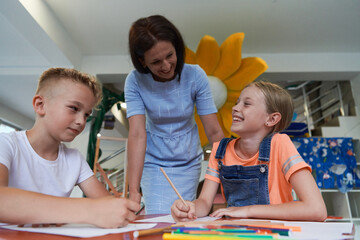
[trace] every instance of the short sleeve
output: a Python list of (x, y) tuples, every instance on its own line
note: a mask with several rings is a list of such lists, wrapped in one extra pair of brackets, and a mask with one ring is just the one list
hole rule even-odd
[(205, 176), (205, 178), (215, 182), (220, 183), (219, 172), (218, 165), (217, 161), (219, 161), (215, 158), (215, 154), (220, 142), (215, 142), (213, 145), (212, 151), (209, 158), (209, 161)]
[(290, 178), (293, 173), (301, 169), (308, 169), (311, 173), (311, 167), (305, 162), (290, 139), (288, 135), (284, 134), (277, 134), (276, 148), (274, 149), (278, 149), (278, 159), (281, 160), (280, 167), (281, 165), (281, 170), (285, 177), (286, 181), (290, 182), (289, 181)]
[(11, 166), (11, 162), (14, 156), (15, 149), (13, 148), (15, 147), (12, 140), (11, 141), (11, 136), (10, 134), (0, 133), (0, 163), (4, 165), (5, 165), (9, 170)]
[(78, 156), (81, 160), (81, 167), (79, 176), (78, 180), (76, 184), (79, 184), (89, 178), (94, 175), (94, 174), (89, 165), (85, 159), (81, 154), (80, 152), (77, 152)]
[(197, 87), (196, 98), (196, 103), (197, 113), (200, 115), (206, 115), (214, 113), (218, 112), (217, 111), (213, 98), (210, 87), (209, 81), (206, 74), (203, 69), (202, 69), (198, 66), (196, 66), (196, 72), (195, 70)]
[(128, 118), (135, 115), (140, 115), (138, 114), (144, 115), (145, 113), (145, 108), (143, 100), (139, 91), (140, 91), (137, 80), (137, 77), (135, 73), (135, 69), (131, 72), (130, 72), (125, 81), (124, 91), (125, 95), (125, 100), (127, 107), (127, 118)]

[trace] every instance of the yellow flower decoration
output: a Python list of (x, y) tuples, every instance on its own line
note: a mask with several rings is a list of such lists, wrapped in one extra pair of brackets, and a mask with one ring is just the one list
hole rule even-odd
[[(268, 68), (266, 62), (260, 58), (255, 57), (241, 58), (242, 45), (245, 33), (236, 33), (229, 36), (219, 47), (216, 41), (213, 37), (207, 35), (202, 38), (195, 53), (187, 47), (185, 62), (189, 64), (198, 64), (205, 71), (208, 76), (215, 103), (218, 110), (217, 117), (226, 137), (235, 136), (237, 135), (231, 132), (230, 128), (232, 123), (232, 108), (236, 102), (243, 88), (248, 84), (253, 81)], [(199, 115), (195, 112), (195, 119), (198, 125), (201, 144), (203, 147), (209, 143), (202, 124)]]

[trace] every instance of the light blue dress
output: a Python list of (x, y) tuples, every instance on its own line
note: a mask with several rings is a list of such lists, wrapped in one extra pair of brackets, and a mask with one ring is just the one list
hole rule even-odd
[(125, 98), (127, 106), (127, 118), (140, 114), (146, 114), (147, 143), (143, 174), (141, 181), (141, 186), (147, 214), (170, 213), (170, 207), (178, 197), (160, 170), (161, 166), (185, 200), (195, 200), (201, 168), (201, 161), (203, 157), (203, 152), (200, 143), (197, 126), (194, 117), (194, 107), (195, 103), (199, 115), (205, 115), (217, 112), (213, 99), (206, 74), (199, 66), (185, 64), (179, 81), (177, 76), (174, 80), (166, 82), (159, 82), (154, 80), (151, 74), (142, 74), (135, 70), (129, 73), (125, 82)]

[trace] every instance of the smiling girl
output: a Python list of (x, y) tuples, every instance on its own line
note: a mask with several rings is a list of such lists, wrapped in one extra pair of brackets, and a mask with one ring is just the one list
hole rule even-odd
[[(221, 184), (222, 193), (226, 200), (229, 207), (217, 210), (210, 215), (216, 217), (228, 216), (242, 218), (259, 218), (289, 220), (324, 221), (327, 215), (325, 205), (320, 192), (311, 174), (311, 168), (304, 161), (287, 135), (278, 133), (287, 128), (292, 118), (293, 112), (293, 105), (291, 97), (287, 92), (276, 84), (261, 81), (252, 83), (245, 87), (232, 111), (233, 120), (231, 130), (240, 136), (238, 139), (224, 138), (220, 142), (214, 143), (205, 178), (205, 182), (198, 200), (187, 203), (188, 208), (180, 200), (175, 201), (171, 209), (175, 221), (188, 221), (200, 217), (205, 216), (210, 212), (219, 184)], [(292, 197), (292, 188), (296, 192), (298, 200), (294, 201)]]

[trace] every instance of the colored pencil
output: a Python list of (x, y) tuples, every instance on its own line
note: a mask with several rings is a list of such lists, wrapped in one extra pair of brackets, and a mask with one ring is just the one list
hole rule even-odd
[(163, 168), (160, 167), (160, 169), (169, 183), (170, 183), (171, 186), (178, 196), (179, 198), (183, 203), (187, 208), (188, 206), (187, 204), (180, 194), (172, 182), (163, 169)]
[(149, 235), (154, 234), (161, 233), (166, 230), (170, 230), (171, 228), (171, 226), (167, 226), (167, 227), (158, 228), (148, 229), (144, 230), (134, 231), (133, 236), (135, 238), (137, 238), (141, 236)]
[[(178, 234), (164, 233), (163, 236), (163, 240), (231, 240), (235, 239), (240, 240), (249, 240), (254, 239), (251, 237), (243, 237), (227, 235), (226, 236), (216, 235), (204, 235), (184, 234)], [(262, 238), (258, 238), (256, 239), (260, 239)]]
[(290, 236), (291, 232), (290, 228), (292, 228), (296, 230), (300, 230), (296, 227), (292, 226), (287, 226), (289, 227), (286, 229), (278, 228), (274, 228), (274, 224), (270, 227), (266, 226), (257, 225), (257, 227), (246, 225), (207, 225), (209, 226), (195, 227), (187, 227), (173, 226), (172, 228), (173, 230), (177, 230), (177, 232), (180, 232), (189, 233), (193, 231), (201, 231), (205, 232), (206, 231), (210, 231), (236, 234), (237, 233), (253, 233), (273, 235)]
[(234, 227), (243, 227), (259, 229), (263, 229), (278, 230), (289, 230), (297, 232), (299, 232), (301, 231), (301, 227), (299, 226), (292, 226), (274, 225), (264, 225), (251, 224), (247, 225), (234, 225)]
[(279, 234), (275, 234), (273, 233), (269, 234), (259, 233), (239, 233), (241, 232), (233, 233), (228, 233), (216, 231), (188, 231), (190, 232), (180, 233), (174, 233), (177, 234), (185, 234), (204, 235), (212, 235), (231, 236), (242, 237), (261, 238), (266, 238), (271, 239), (280, 237), (279, 236)]

